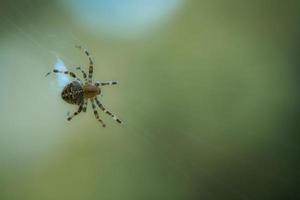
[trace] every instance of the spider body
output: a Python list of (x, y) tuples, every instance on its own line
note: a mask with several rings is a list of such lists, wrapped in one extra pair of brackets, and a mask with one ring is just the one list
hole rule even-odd
[[(52, 71), (55, 73), (62, 73), (70, 76), (75, 79), (76, 79), (65, 86), (61, 93), (61, 96), (64, 101), (70, 104), (79, 105), (78, 110), (71, 115), (67, 118), (69, 121), (75, 116), (82, 112), (80, 111), (86, 112), (87, 103), (90, 101), (92, 105), (96, 119), (101, 123), (104, 128), (105, 126), (104, 122), (100, 118), (97, 110), (96, 109), (96, 105), (105, 113), (112, 117), (116, 121), (119, 123), (122, 123), (122, 121), (104, 107), (100, 101), (97, 96), (101, 94), (101, 90), (100, 86), (114, 85), (117, 84), (117, 81), (96, 81), (94, 84), (92, 80), (93, 72), (93, 68), (94, 64), (89, 52), (85, 49), (80, 46), (75, 46), (84, 52), (88, 56), (89, 62), (89, 72), (88, 77), (84, 70), (83, 71), (80, 67), (76, 68), (81, 71), (85, 80), (84, 84), (78, 77), (77, 77), (75, 73), (68, 71), (62, 71), (55, 69)], [(52, 72), (50, 72), (45, 75), (47, 76)]]
[(77, 81), (74, 81), (66, 85), (62, 91), (61, 96), (63, 100), (70, 104), (75, 104), (80, 105), (84, 103), (84, 99), (91, 99), (95, 97), (101, 93), (101, 89), (98, 87), (88, 83), (84, 85)]
[(73, 104), (80, 105), (83, 103), (84, 99), (84, 91), (82, 86), (78, 81), (74, 81), (66, 85), (62, 91), (61, 96), (63, 100), (70, 104)]

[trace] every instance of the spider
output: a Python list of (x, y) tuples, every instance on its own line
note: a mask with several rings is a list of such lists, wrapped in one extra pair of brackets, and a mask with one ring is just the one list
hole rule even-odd
[[(70, 71), (62, 71), (57, 69), (53, 69), (53, 73), (62, 73), (70, 76), (75, 79), (75, 80), (66, 85), (62, 91), (61, 96), (64, 101), (70, 104), (74, 104), (79, 106), (77, 111), (76, 111), (71, 115), (68, 116), (67, 120), (69, 121), (75, 116), (82, 112), (80, 111), (86, 112), (87, 105), (89, 99), (91, 103), (95, 117), (102, 125), (104, 127), (106, 126), (104, 122), (100, 119), (95, 103), (96, 101), (97, 106), (105, 113), (112, 117), (118, 123), (122, 124), (122, 121), (118, 118), (112, 113), (105, 108), (97, 97), (97, 96), (101, 94), (101, 86), (115, 85), (119, 82), (115, 81), (96, 81), (94, 84), (92, 79), (93, 75), (94, 62), (90, 54), (87, 49), (85, 49), (78, 45), (74, 46), (84, 52), (89, 60), (89, 70), (88, 77), (84, 70), (82, 70), (80, 66), (75, 69), (80, 70), (82, 74), (85, 81), (84, 84), (78, 76), (77, 78), (76, 74)], [(49, 71), (46, 75), (47, 76), (51, 74)]]

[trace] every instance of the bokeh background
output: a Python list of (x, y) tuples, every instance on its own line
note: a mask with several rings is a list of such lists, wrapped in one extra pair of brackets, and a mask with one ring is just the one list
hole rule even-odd
[[(300, 182), (299, 163), (299, 116), (300, 12), (300, 2), (291, 0), (226, 0), (84, 0), (45, 1), (31, 0), (0, 0), (0, 200), (43, 200), (150, 199), (194, 200), (205, 199), (297, 199)], [(82, 113), (69, 122), (65, 119), (67, 111), (74, 112), (77, 108), (62, 101), (60, 97), (61, 86), (56, 75), (45, 76), (61, 58), (69, 70), (75, 70), (75, 66), (87, 64), (87, 58), (73, 46), (80, 44), (88, 48), (96, 63), (94, 78), (98, 80), (118, 80), (120, 85), (103, 88), (103, 104), (127, 123), (121, 126), (101, 112), (101, 118), (107, 123), (107, 128), (102, 128), (93, 115), (90, 105), (87, 113)]]

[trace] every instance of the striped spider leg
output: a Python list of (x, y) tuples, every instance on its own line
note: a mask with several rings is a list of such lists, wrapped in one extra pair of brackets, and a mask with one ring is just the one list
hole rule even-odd
[(94, 114), (96, 118), (102, 125), (104, 128), (106, 125), (104, 123), (100, 118), (97, 110), (96, 109), (95, 102), (94, 104), (94, 99), (90, 99), (94, 113)]
[(84, 100), (82, 111), (85, 112), (86, 112), (88, 103), (88, 101), (89, 100), (85, 99)]
[(96, 103), (98, 106), (102, 111), (110, 116), (116, 121), (121, 124), (124, 123), (122, 121), (109, 111), (107, 110), (106, 109), (98, 99), (96, 96), (95, 99)]
[(88, 82), (91, 83), (92, 83), (93, 71), (94, 63), (92, 58), (90, 54), (87, 49), (85, 49), (81, 46), (79, 45), (74, 46), (77, 48), (78, 48), (78, 49), (83, 51), (86, 55), (87, 57), (88, 55), (89, 63), (89, 67)]
[[(75, 73), (70, 71), (62, 71), (57, 69), (53, 69), (52, 73), (53, 72), (54, 73), (62, 73), (63, 74), (71, 76), (70, 77), (75, 79), (81, 83), (82, 83), (81, 79), (77, 77)], [(48, 72), (45, 76), (49, 76), (51, 73), (51, 72)]]
[(97, 87), (102, 86), (109, 86), (118, 84), (118, 81), (96, 81), (95, 84)]
[(83, 104), (79, 105), (79, 106), (78, 110), (73, 113), (73, 114), (68, 116), (67, 120), (69, 121), (75, 116), (79, 114), (83, 109)]
[(80, 67), (82, 66), (76, 67), (76, 69), (80, 71), (81, 71), (82, 74), (85, 81), (86, 82), (88, 82), (87, 77), (87, 75), (85, 71)]

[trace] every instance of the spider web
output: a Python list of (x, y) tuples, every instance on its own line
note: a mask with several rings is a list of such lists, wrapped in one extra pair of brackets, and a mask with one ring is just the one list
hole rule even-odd
[[(4, 150), (0, 154), (0, 159), (9, 166), (15, 166), (21, 161), (26, 160), (25, 165), (30, 167), (39, 158), (50, 155), (58, 159), (50, 162), (62, 162), (70, 156), (79, 157), (76, 153), (81, 147), (84, 153), (94, 153), (91, 159), (103, 158), (107, 168), (113, 168), (112, 172), (100, 164), (95, 166), (108, 172), (108, 179), (113, 179), (116, 183), (121, 176), (129, 185), (134, 178), (133, 187), (137, 187), (141, 177), (146, 177), (150, 188), (142, 190), (146, 194), (152, 189), (173, 199), (219, 199), (225, 195), (231, 199), (254, 199), (261, 198), (278, 187), (293, 191), (297, 184), (289, 184), (288, 172), (291, 168), (286, 160), (281, 157), (283, 164), (269, 170), (259, 163), (277, 153), (299, 151), (297, 145), (287, 144), (275, 139), (271, 140), (269, 136), (274, 136), (268, 126), (258, 123), (262, 118), (252, 122), (264, 128), (250, 129), (244, 133), (245, 140), (234, 132), (224, 137), (223, 133), (232, 131), (231, 127), (220, 123), (226, 122), (235, 123), (210, 113), (217, 113), (218, 106), (225, 109), (220, 101), (209, 102), (209, 98), (195, 95), (201, 91), (215, 90), (211, 86), (217, 81), (215, 77), (211, 79), (201, 76), (201, 81), (195, 74), (211, 72), (203, 62), (194, 67), (192, 61), (184, 70), (182, 59), (177, 66), (177, 60), (172, 63), (168, 63), (173, 54), (166, 54), (164, 59), (152, 50), (151, 41), (147, 41), (150, 50), (143, 51), (135, 41), (126, 42), (120, 41), (121, 45), (114, 41), (107, 42), (105, 37), (98, 41), (82, 32), (77, 35), (73, 24), (65, 27), (64, 22), (58, 23), (51, 21), (46, 25), (19, 7), (17, 2), (11, 1), (8, 5), (10, 12), (0, 17), (2, 33), (0, 55), (3, 65), (1, 77), (1, 90), (4, 94), (1, 98), (3, 112), (8, 114), (2, 118), (4, 126), (0, 130)], [(54, 67), (62, 70), (67, 69), (75, 71), (75, 66), (86, 63), (86, 57), (73, 47), (77, 44), (88, 47), (97, 63), (94, 76), (103, 75), (103, 77), (121, 79), (120, 85), (113, 88), (104, 88), (104, 103), (109, 110), (126, 120), (126, 127), (121, 127), (109, 122), (110, 118), (102, 114), (101, 118), (110, 124), (107, 129), (101, 129), (88, 108), (88, 114), (78, 116), (68, 124), (63, 115), (68, 110), (74, 110), (74, 107), (64, 104), (59, 97), (60, 90), (70, 79), (64, 74), (44, 79), (44, 75)], [(255, 181), (251, 177), (254, 173), (254, 178), (270, 187), (255, 194), (240, 178), (236, 177), (232, 168), (238, 170), (238, 175), (246, 173), (245, 177), (251, 186), (255, 188)], [(259, 158), (252, 157), (253, 145), (261, 151), (266, 151), (266, 145), (280, 144), (282, 151), (274, 151), (274, 153), (258, 154)], [(118, 164), (137, 171), (138, 177), (131, 176), (118, 168)], [(235, 102), (245, 112), (253, 113), (244, 107), (251, 104), (240, 96), (243, 103)], [(237, 120), (245, 116), (237, 110), (232, 117)], [(34, 8), (36, 2), (30, 0), (26, 1), (27, 8)], [(121, 48), (123, 44), (127, 47), (119, 51), (109, 45), (111, 44)], [(105, 188), (106, 181), (98, 180), (99, 187)], [(188, 49), (180, 51), (185, 53), (198, 55)], [(118, 192), (125, 185), (115, 183)], [(125, 56), (119, 55), (127, 49), (131, 52)], [(104, 143), (102, 139), (118, 150), (113, 150)], [(160, 182), (164, 183), (160, 186), (165, 192), (155, 187)], [(12, 92), (18, 90), (21, 84), (23, 90), (16, 94)], [(271, 135), (260, 135), (265, 130)], [(83, 163), (85, 170), (89, 170), (89, 166)], [(12, 85), (12, 89), (8, 90), (5, 85)], [(34, 189), (40, 186), (29, 183)], [(62, 150), (66, 145), (68, 149), (67, 153)], [(261, 101), (262, 108), (268, 103)], [(63, 153), (62, 160), (56, 156)], [(53, 172), (46, 167), (42, 170)], [(140, 60), (131, 58), (141, 56)], [(152, 60), (151, 56), (155, 56), (156, 62)], [(134, 190), (128, 187), (128, 193)], [(124, 153), (118, 148), (125, 148)], [(126, 56), (130, 58), (123, 63)], [(146, 164), (135, 164), (140, 161)], [(175, 67), (171, 69), (163, 65)], [(17, 117), (12, 113), (20, 113)], [(102, 150), (97, 146), (105, 146)], [(93, 162), (87, 158), (88, 164)], [(125, 154), (129, 159), (122, 158)], [(217, 94), (206, 92), (213, 96)], [(248, 125), (241, 120), (242, 125)], [(22, 105), (18, 106), (21, 98)], [(129, 162), (130, 158), (136, 162)], [(34, 141), (35, 145), (29, 148)], [(151, 174), (154, 178), (151, 183)], [(144, 68), (139, 67), (145, 63)], [(113, 174), (120, 173), (118, 177)], [(90, 190), (84, 189), (82, 193)], [(184, 48), (184, 44), (178, 47)], [(17, 105), (11, 109), (11, 105)], [(105, 150), (111, 153), (105, 154)], [(124, 177), (129, 176), (128, 180)]]

